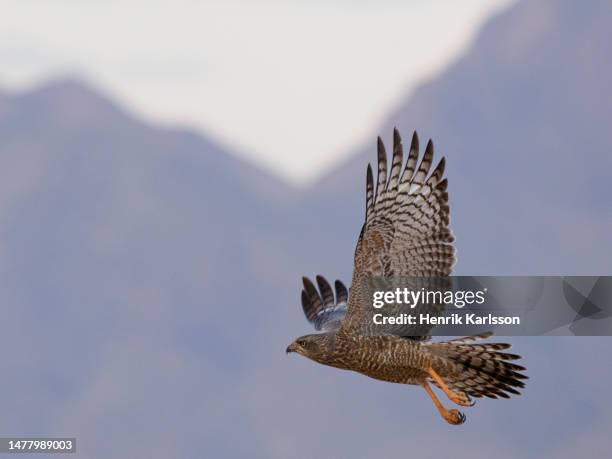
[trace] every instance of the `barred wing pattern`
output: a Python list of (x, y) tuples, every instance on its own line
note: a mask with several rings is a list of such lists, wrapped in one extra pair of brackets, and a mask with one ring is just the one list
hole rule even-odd
[(446, 161), (443, 157), (430, 174), (433, 157), (433, 144), (430, 139), (419, 164), (419, 142), (416, 131), (413, 135), (408, 158), (402, 173), (403, 149), (399, 132), (395, 128), (393, 154), (390, 175), (387, 174), (387, 157), (383, 141), (378, 138), (378, 171), (376, 189), (373, 183), (372, 167), (368, 164), (366, 180), (366, 209), (365, 220), (355, 251), (353, 278), (347, 314), (341, 328), (344, 333), (357, 333), (365, 323), (365, 310), (370, 308), (372, 299), (366, 292), (364, 284), (370, 277), (442, 277), (450, 275), (455, 259), (454, 238), (449, 227), (449, 211), (447, 187), (447, 181), (443, 176)]
[(345, 316), (347, 308), (347, 304), (348, 292), (344, 284), (338, 280), (335, 281), (335, 299), (334, 293), (330, 285), (323, 276), (317, 275), (316, 280), (318, 286), (318, 290), (309, 278), (303, 276), (303, 283), (304, 287), (301, 294), (302, 305), (304, 313), (307, 319), (314, 327), (318, 331), (334, 331), (339, 329), (341, 322)]

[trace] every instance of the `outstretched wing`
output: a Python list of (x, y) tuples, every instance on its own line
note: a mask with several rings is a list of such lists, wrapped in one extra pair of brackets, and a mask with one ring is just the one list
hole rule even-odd
[[(445, 162), (444, 157), (430, 173), (433, 157), (433, 143), (429, 140), (422, 158), (419, 163), (419, 143), (416, 131), (413, 136), (407, 161), (403, 168), (403, 149), (399, 132), (395, 128), (393, 155), (390, 174), (387, 174), (387, 157), (382, 139), (378, 138), (378, 171), (376, 189), (374, 185), (371, 165), (367, 168), (365, 221), (360, 234), (355, 253), (353, 277), (347, 313), (341, 331), (347, 333), (356, 333), (364, 324), (366, 308), (371, 308), (372, 299), (363, 286), (367, 278), (413, 277), (432, 278), (442, 278), (449, 275), (455, 260), (455, 250), (452, 244), (454, 238), (449, 227), (449, 211), (447, 187), (447, 180), (443, 177)], [(423, 340), (424, 336), (412, 337)]]
[(347, 310), (347, 304), (348, 292), (344, 284), (339, 280), (335, 280), (335, 295), (330, 285), (323, 276), (317, 275), (316, 280), (318, 286), (318, 290), (308, 277), (303, 277), (303, 283), (304, 287), (301, 294), (302, 305), (304, 313), (307, 319), (314, 327), (318, 331), (333, 331), (339, 329), (341, 322), (344, 318)]

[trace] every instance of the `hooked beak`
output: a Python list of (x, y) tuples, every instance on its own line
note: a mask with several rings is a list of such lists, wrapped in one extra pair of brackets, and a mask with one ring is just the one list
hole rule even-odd
[(295, 343), (291, 343), (286, 349), (286, 354), (288, 354), (292, 352), (296, 352), (296, 347)]

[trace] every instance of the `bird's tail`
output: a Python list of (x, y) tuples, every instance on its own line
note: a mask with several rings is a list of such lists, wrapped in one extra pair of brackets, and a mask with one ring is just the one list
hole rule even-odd
[(511, 347), (509, 343), (473, 343), (489, 337), (494, 333), (489, 332), (484, 334), (471, 336), (444, 342), (432, 343), (428, 346), (432, 354), (442, 357), (448, 362), (445, 369), (440, 371), (442, 378), (449, 388), (457, 392), (463, 392), (474, 397), (509, 398), (510, 394), (520, 395), (519, 389), (525, 386), (524, 380), (529, 378), (521, 372), (525, 371), (525, 367), (509, 362), (521, 358), (519, 355), (501, 352)]

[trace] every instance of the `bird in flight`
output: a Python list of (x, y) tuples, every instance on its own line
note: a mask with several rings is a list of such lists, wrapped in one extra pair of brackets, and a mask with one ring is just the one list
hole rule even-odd
[(432, 384), (440, 389), (450, 401), (462, 407), (473, 406), (472, 397), (506, 398), (519, 394), (527, 376), (520, 372), (526, 369), (512, 362), (521, 356), (504, 352), (510, 344), (483, 342), (492, 332), (441, 342), (432, 341), (430, 336), (401, 336), (397, 334), (369, 334), (364, 332), (368, 309), (372, 307), (372, 298), (366, 286), (366, 280), (373, 277), (404, 277), (443, 278), (449, 275), (455, 262), (454, 237), (449, 227), (447, 180), (443, 177), (446, 160), (442, 158), (432, 172), (433, 144), (429, 141), (419, 163), (419, 139), (414, 132), (407, 160), (404, 166), (402, 142), (399, 133), (395, 128), (392, 160), (389, 175), (387, 171), (387, 157), (382, 139), (378, 138), (378, 174), (375, 188), (371, 165), (367, 167), (365, 220), (356, 247), (350, 292), (340, 280), (335, 281), (334, 289), (324, 277), (316, 275), (316, 285), (304, 276), (301, 297), (304, 315), (319, 333), (299, 337), (287, 347), (287, 353), (294, 352), (321, 364), (352, 371), (383, 381), (421, 386), (430, 397), (443, 419), (454, 426), (465, 422), (465, 415), (456, 409), (446, 409), (432, 390)]

